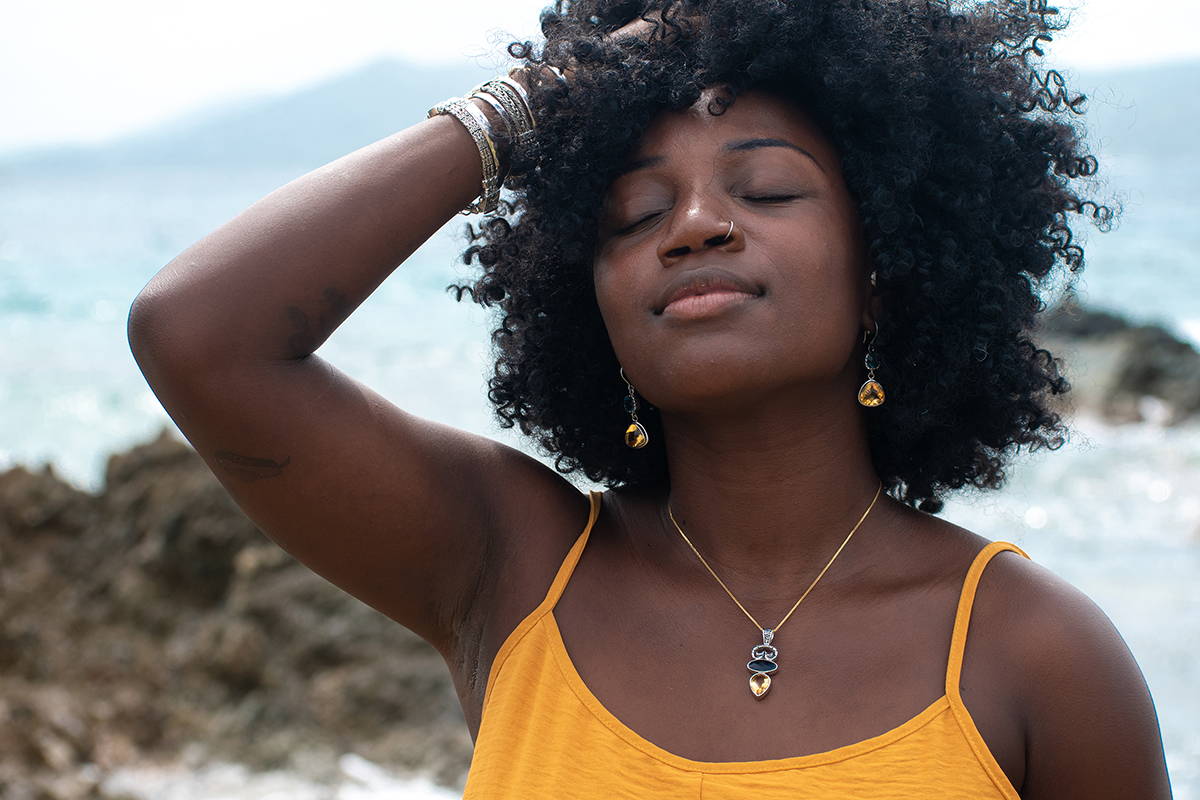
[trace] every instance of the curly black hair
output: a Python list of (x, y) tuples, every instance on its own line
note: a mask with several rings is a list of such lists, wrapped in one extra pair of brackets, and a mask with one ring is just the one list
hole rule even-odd
[[(1007, 457), (1021, 448), (1062, 447), (1068, 431), (1050, 398), (1070, 390), (1059, 360), (1031, 340), (1036, 315), (1047, 308), (1043, 295), (1063, 265), (1067, 289), (1085, 261), (1067, 215), (1088, 216), (1105, 232), (1118, 213), (1078, 194), (1078, 184), (1094, 185), (1099, 161), (1085, 150), (1080, 123), (1086, 96), (1070, 96), (1059, 71), (1038, 71), (1044, 44), (1069, 23), (1042, 0), (561, 0), (540, 14), (545, 43), (511, 42), (507, 52), (532, 66), (546, 63), (573, 69), (569, 86), (546, 79), (530, 92), (539, 123), (534, 147), (516, 157), (499, 214), (467, 229), (466, 265), (477, 259), (483, 273), (470, 284), (452, 284), (446, 289), (503, 312), (492, 335), (495, 363), (487, 394), (503, 427), (520, 426), (564, 474), (578, 470), (610, 488), (668, 483), (659, 412), (641, 405), (651, 444), (635, 451), (623, 442), (625, 386), (596, 301), (591, 273), (603, 198), (618, 169), (659, 112), (689, 108), (708, 86), (726, 85), (730, 102), (747, 89), (763, 89), (799, 105), (835, 146), (861, 221), (884, 315), (876, 348), (889, 401), (866, 412), (873, 465), (891, 496), (931, 514), (942, 510), (945, 492), (963, 487), (1000, 488)], [(640, 16), (654, 26), (651, 36), (618, 42), (604, 36)]]

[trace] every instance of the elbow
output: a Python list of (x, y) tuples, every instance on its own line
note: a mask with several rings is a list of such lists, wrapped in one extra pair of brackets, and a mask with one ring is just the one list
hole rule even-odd
[(181, 312), (181, 307), (160, 297), (156, 297), (152, 291), (144, 289), (133, 301), (128, 312), (126, 324), (126, 336), (131, 353), (143, 372), (150, 361), (176, 361), (196, 352), (197, 344), (194, 337), (184, 335), (186, 315)]
[(159, 327), (155, 321), (159, 314), (154, 302), (148, 298), (144, 290), (133, 300), (128, 313), (126, 323), (126, 331), (127, 341), (134, 358), (140, 362), (140, 355), (148, 349), (155, 336), (155, 330)]

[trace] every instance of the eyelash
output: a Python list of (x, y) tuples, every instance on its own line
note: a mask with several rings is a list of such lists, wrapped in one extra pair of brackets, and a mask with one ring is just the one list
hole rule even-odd
[[(743, 198), (752, 201), (771, 202), (781, 202), (796, 199), (800, 195), (776, 195), (772, 196), (746, 196)], [(628, 233), (657, 216), (660, 212), (655, 212), (654, 214), (649, 215), (615, 232), (619, 235)]]

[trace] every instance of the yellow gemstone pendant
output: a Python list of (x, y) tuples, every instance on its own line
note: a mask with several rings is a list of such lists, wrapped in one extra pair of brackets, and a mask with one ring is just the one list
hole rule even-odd
[(747, 667), (752, 673), (749, 682), (750, 689), (755, 698), (761, 699), (768, 691), (772, 682), (769, 673), (774, 672), (779, 668), (775, 660), (778, 656), (778, 650), (772, 644), (774, 633), (774, 629), (762, 629), (763, 644), (754, 646), (751, 652), (752, 660), (747, 663)]
[(885, 394), (881, 385), (873, 379), (869, 379), (862, 384), (858, 394), (858, 401), (861, 405), (869, 407), (876, 407), (883, 404), (885, 399)]
[(648, 435), (644, 427), (638, 422), (632, 422), (625, 431), (625, 441), (626, 445), (632, 448), (642, 448), (648, 443)]

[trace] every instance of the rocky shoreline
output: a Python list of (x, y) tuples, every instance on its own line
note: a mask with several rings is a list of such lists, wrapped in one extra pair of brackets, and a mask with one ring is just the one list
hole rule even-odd
[[(386, 768), (426, 775), (442, 786), (461, 792), (473, 748), (444, 663), (428, 644), (298, 564), (252, 525), (189, 446), (164, 430), (156, 439), (109, 457), (102, 492), (82, 492), (60, 479), (50, 465), (36, 472), (19, 466), (0, 474), (0, 796), (16, 800), (116, 797), (103, 789), (104, 776), (125, 766), (177, 760), (238, 762), (253, 770), (284, 770), (319, 781), (336, 779), (339, 757), (352, 752)], [(1159, 326), (1135, 324), (1113, 315), (1066, 305), (1046, 314), (1037, 341), (1066, 362), (1065, 372), (1074, 387), (1064, 411), (1093, 413), (1110, 422), (1180, 423), (1200, 415), (1200, 352)]]
[(1148, 422), (1172, 426), (1196, 419), (1200, 412), (1200, 354), (1194, 346), (1158, 324), (1139, 324), (1109, 312), (1086, 309), (1073, 302), (1064, 302), (1043, 314), (1035, 340), (1065, 362), (1064, 371), (1073, 389), (1062, 398), (1064, 410), (1070, 413), (1090, 413), (1110, 424)]
[(93, 496), (62, 482), (50, 466), (33, 473), (20, 466), (0, 474), (0, 735), (0, 797), (16, 800), (105, 797), (100, 786), (109, 771), (140, 762), (171, 761), (191, 745), (190, 760), (239, 762), (255, 770), (284, 769), (319, 781), (336, 777), (338, 757), (350, 751), (388, 768), (417, 771), (450, 788), (461, 788), (473, 748), (443, 660), (427, 643), (301, 566), (253, 526), (190, 447), (165, 431), (155, 440), (109, 457), (103, 491)]

